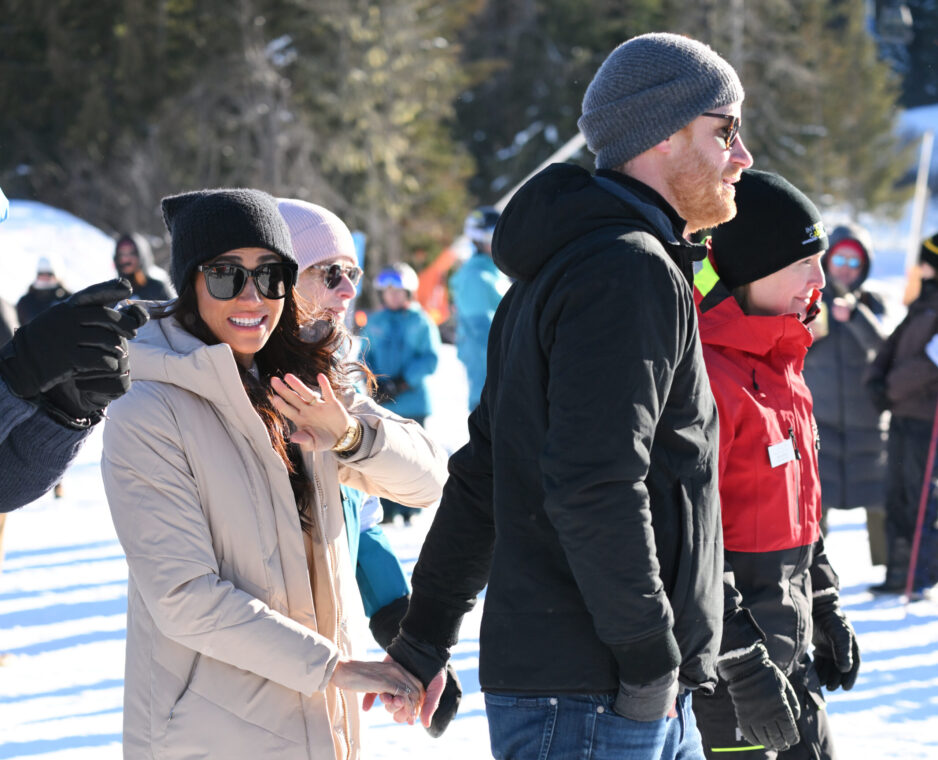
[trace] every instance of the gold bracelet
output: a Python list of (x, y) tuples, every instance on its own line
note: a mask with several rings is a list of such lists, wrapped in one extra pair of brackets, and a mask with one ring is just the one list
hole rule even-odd
[(362, 424), (358, 419), (353, 417), (352, 421), (342, 437), (336, 443), (331, 449), (334, 453), (341, 454), (349, 454), (356, 450), (360, 446), (363, 435)]

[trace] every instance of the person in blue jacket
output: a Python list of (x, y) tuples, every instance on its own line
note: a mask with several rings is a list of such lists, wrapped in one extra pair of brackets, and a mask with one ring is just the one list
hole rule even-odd
[[(440, 340), (438, 329), (414, 297), (418, 286), (418, 276), (411, 266), (403, 263), (396, 263), (379, 273), (374, 283), (375, 289), (380, 293), (384, 308), (373, 313), (361, 333), (363, 360), (376, 377), (378, 385), (376, 399), (381, 405), (401, 416), (413, 419), (423, 425), (432, 410), (427, 380), (438, 367)], [(384, 499), (384, 522), (392, 522), (396, 514), (401, 514), (406, 525), (417, 511)]]
[(457, 328), (456, 337), (458, 358), (465, 365), (469, 384), (469, 408), (471, 412), (478, 405), (486, 375), (486, 355), (489, 330), (497, 308), (503, 296), (511, 285), (511, 280), (498, 269), (492, 259), (492, 238), (499, 215), (498, 210), (490, 206), (484, 206), (474, 210), (466, 219), (464, 233), (473, 246), (473, 254), (456, 272), (450, 279), (450, 292), (456, 311)]

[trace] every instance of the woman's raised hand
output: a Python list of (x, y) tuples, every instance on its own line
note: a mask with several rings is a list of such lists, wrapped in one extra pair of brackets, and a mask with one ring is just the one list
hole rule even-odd
[(311, 388), (294, 375), (287, 373), (282, 381), (274, 376), (271, 381), (271, 386), (276, 395), (273, 400), (275, 408), (295, 425), (296, 429), (290, 440), (307, 450), (320, 451), (330, 450), (346, 432), (353, 420), (342, 403), (336, 396), (325, 374), (317, 375), (319, 389)]
[(331, 683), (338, 688), (351, 691), (364, 692), (379, 695), (383, 703), (394, 706), (396, 719), (400, 716), (399, 722), (414, 723), (424, 700), (424, 689), (417, 678), (395, 662), (387, 660), (383, 662), (340, 659), (333, 673)]

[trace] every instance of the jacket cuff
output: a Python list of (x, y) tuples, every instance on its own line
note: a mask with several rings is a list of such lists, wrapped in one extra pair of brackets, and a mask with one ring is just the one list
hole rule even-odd
[(621, 682), (638, 685), (647, 684), (664, 676), (681, 665), (681, 652), (672, 630), (669, 627), (666, 631), (638, 641), (614, 646), (612, 652), (618, 662), (618, 678)]
[(408, 610), (401, 623), (401, 629), (414, 638), (440, 648), (449, 649), (457, 643), (459, 629), (465, 612), (424, 596), (415, 591), (412, 594)]
[(335, 454), (343, 464), (358, 462), (371, 456), (377, 434), (376, 430), (369, 425), (366, 420), (361, 417), (356, 417), (362, 429), (362, 438), (358, 449), (353, 453), (347, 456), (343, 456), (339, 454)]
[(724, 618), (723, 632), (720, 650), (720, 658), (731, 652), (750, 648), (756, 644), (765, 642), (766, 636), (753, 617), (749, 609), (742, 607), (734, 610), (732, 614)]

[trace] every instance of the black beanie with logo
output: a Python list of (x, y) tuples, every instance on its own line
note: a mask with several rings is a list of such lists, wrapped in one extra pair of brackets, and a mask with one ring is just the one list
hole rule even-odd
[(805, 195), (780, 175), (756, 170), (745, 170), (735, 186), (737, 213), (733, 219), (716, 227), (712, 232), (711, 247), (717, 271), (724, 284), (731, 289), (753, 282), (781, 270), (791, 264), (826, 250), (828, 246), (828, 239), (819, 211)]
[(919, 258), (919, 262), (929, 263), (934, 269), (938, 270), (938, 233), (936, 233), (929, 238), (924, 239), (920, 249)]

